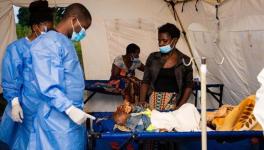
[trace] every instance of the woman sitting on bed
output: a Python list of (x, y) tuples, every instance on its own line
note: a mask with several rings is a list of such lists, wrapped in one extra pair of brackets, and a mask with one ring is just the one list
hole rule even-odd
[(137, 69), (141, 71), (144, 71), (144, 67), (143, 63), (139, 60), (140, 48), (136, 44), (132, 43), (127, 46), (125, 55), (117, 56), (114, 60), (112, 67), (110, 80), (110, 84), (121, 83), (116, 81), (121, 80), (125, 81), (125, 87), (123, 93), (124, 97), (130, 100), (131, 103), (135, 103), (139, 98), (140, 85), (140, 81), (135, 76), (135, 70)]

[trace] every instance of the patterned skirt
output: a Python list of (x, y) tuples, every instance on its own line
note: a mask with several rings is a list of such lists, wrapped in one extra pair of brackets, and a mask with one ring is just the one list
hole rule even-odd
[(153, 91), (151, 94), (149, 102), (150, 108), (151, 109), (155, 109), (160, 111), (169, 110), (175, 110), (176, 108), (177, 98), (176, 100), (177, 93), (163, 92), (157, 92)]

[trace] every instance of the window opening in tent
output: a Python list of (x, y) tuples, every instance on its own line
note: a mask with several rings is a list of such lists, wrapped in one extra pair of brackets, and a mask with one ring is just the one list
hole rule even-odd
[[(29, 21), (29, 15), (30, 17), (29, 9), (26, 7), (21, 7), (13, 6), (14, 10), (15, 17), (16, 27), (17, 38), (19, 39), (24, 37), (30, 34), (31, 32), (31, 30), (28, 23)], [(63, 7), (56, 7), (54, 13), (54, 26), (56, 26), (59, 22), (60, 21), (65, 10), (65, 8)], [(82, 67), (83, 67), (83, 63), (82, 54), (81, 46), (80, 42), (74, 42), (74, 44), (79, 60)]]

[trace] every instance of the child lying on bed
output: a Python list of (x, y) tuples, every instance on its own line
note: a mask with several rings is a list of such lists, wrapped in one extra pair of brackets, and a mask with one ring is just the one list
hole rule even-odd
[(193, 104), (187, 103), (183, 105), (177, 110), (176, 110), (169, 112), (160, 112), (156, 110), (151, 110), (147, 108), (147, 109), (141, 106), (134, 105), (130, 105), (127, 101), (125, 103), (117, 108), (116, 112), (114, 112), (113, 117), (117, 128), (122, 131), (199, 131), (200, 129), (199, 122), (200, 124), (200, 115), (199, 113)]

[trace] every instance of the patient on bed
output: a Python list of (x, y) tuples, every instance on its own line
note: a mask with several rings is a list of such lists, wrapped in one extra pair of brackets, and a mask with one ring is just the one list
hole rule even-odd
[(135, 105), (130, 105), (129, 103), (125, 102), (125, 103), (117, 108), (116, 112), (114, 112), (113, 117), (115, 121), (116, 125), (115, 127), (122, 131), (161, 131), (199, 131), (200, 129), (200, 115), (199, 113), (193, 104), (187, 103), (183, 105), (178, 109), (173, 111), (167, 112), (160, 112), (156, 110), (150, 110), (150, 109)]
[(257, 121), (253, 113), (253, 108), (254, 110), (256, 96), (255, 95), (251, 95), (242, 100), (239, 105), (235, 106), (228, 105), (224, 105), (221, 107), (216, 111), (212, 112), (207, 112), (207, 121), (209, 126), (218, 131), (235, 131), (256, 130), (262, 130), (261, 126), (260, 125)]
[[(149, 129), (157, 130), (170, 131), (174, 130), (179, 131), (186, 131), (199, 130), (200, 115), (196, 108), (191, 104), (186, 104), (181, 107), (177, 110), (170, 112), (160, 112), (156, 110), (148, 111), (148, 106), (144, 106), (132, 105), (126, 101), (121, 105), (116, 109), (118, 110), (114, 114), (114, 119), (116, 123), (118, 128), (120, 127), (125, 130), (130, 131), (136, 131), (138, 130), (136, 122), (137, 123), (144, 126), (140, 126), (140, 130), (146, 130), (150, 127)], [(239, 105), (235, 106), (229, 105), (224, 105), (217, 110), (212, 112), (213, 111), (207, 111), (207, 126), (217, 131), (234, 131), (257, 130), (262, 130), (262, 128), (258, 122), (253, 114), (253, 108), (254, 110), (256, 95), (251, 95), (241, 101)], [(131, 123), (130, 118), (134, 118), (131, 120), (138, 120)], [(118, 116), (122, 116), (123, 114), (124, 118)], [(121, 123), (119, 119), (123, 120)], [(147, 116), (150, 119), (146, 119)]]

